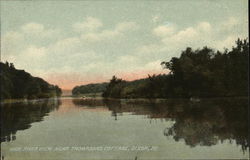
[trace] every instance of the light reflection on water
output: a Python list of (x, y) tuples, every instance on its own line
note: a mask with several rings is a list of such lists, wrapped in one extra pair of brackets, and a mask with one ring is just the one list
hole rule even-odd
[[(177, 159), (184, 158), (208, 158), (212, 159), (217, 158), (246, 158), (249, 156), (248, 125), (248, 103), (247, 99), (209, 99), (198, 102), (192, 102), (188, 100), (147, 100), (143, 99), (131, 100), (113, 100), (91, 99), (64, 98), (66, 99), (55, 99), (35, 101), (31, 101), (20, 103), (8, 103), (2, 105), (1, 134), (1, 150), (6, 159), (52, 159), (59, 159), (63, 158), (76, 159), (125, 159), (123, 158), (132, 159), (154, 159), (173, 158)], [(156, 147), (156, 150), (133, 151), (123, 150), (102, 151), (98, 150), (90, 151), (73, 151), (69, 149), (58, 155), (59, 151), (54, 150), (49, 152), (31, 151), (14, 152), (10, 150), (16, 147), (83, 147), (86, 146), (99, 147), (107, 146), (112, 147), (116, 146), (130, 147), (137, 146)], [(39, 158), (42, 153), (43, 157)]]

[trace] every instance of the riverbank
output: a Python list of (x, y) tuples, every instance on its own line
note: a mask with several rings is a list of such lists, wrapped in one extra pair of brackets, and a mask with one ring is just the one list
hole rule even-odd
[[(35, 101), (49, 99), (62, 99), (66, 98), (79, 99), (85, 100), (90, 99), (94, 99), (101, 100), (99, 99), (106, 100), (113, 100), (130, 101), (138, 101), (136, 102), (143, 101), (153, 101), (151, 100), (158, 101), (175, 100), (188, 100), (192, 101), (192, 99), (184, 98), (109, 98), (98, 96), (95, 97), (91, 96), (87, 96), (86, 93), (84, 98), (83, 95), (75, 96), (73, 95), (69, 96), (53, 97), (49, 98), (45, 98), (27, 99), (6, 99), (0, 102), (1, 104), (4, 103), (16, 103), (20, 102)], [(196, 98), (194, 99), (203, 100), (211, 100), (228, 99), (248, 99), (248, 97), (246, 96), (239, 96), (237, 97), (218, 97), (200, 98)]]
[(1, 99), (0, 104), (13, 103), (27, 102), (38, 101), (46, 100), (51, 99), (58, 99), (61, 97), (51, 97), (49, 98), (43, 98), (29, 99), (22, 99), (24, 98), (20, 99), (8, 99), (2, 100)]

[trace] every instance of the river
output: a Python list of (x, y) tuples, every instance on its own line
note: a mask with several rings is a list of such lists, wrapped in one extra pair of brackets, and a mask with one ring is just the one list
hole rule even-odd
[(124, 159), (133, 160), (150, 159), (154, 160), (163, 159), (247, 159), (249, 155), (248, 126), (248, 100), (243, 98), (241, 99), (206, 99), (195, 102), (188, 100), (177, 99), (167, 100), (144, 100), (146, 99), (120, 100), (87, 99), (73, 98), (60, 98), (58, 99), (49, 99), (33, 100), (24, 102), (8, 103), (1, 104), (2, 113), (1, 118), (1, 151), (3, 160), (53, 160), (70, 159), (74, 160), (101, 159)]

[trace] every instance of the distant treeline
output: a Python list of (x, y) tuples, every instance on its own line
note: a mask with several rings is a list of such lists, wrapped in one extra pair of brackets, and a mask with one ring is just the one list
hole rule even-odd
[(98, 83), (94, 84), (90, 84), (78, 86), (74, 87), (72, 91), (72, 95), (78, 95), (85, 94), (94, 93), (98, 93), (102, 92), (101, 93), (105, 91), (106, 87), (109, 84), (107, 83)]
[(152, 75), (145, 79), (136, 80), (131, 82), (128, 82), (113, 76), (103, 93), (103, 97), (118, 98), (176, 98), (205, 97), (221, 97), (244, 96), (248, 96), (248, 60), (249, 44), (248, 40), (242, 40), (238, 39), (235, 46), (230, 51), (226, 48), (223, 52), (219, 51), (215, 51), (211, 48), (205, 47), (195, 50), (189, 47), (181, 53), (180, 58), (174, 57), (169, 61), (160, 63), (164, 68), (170, 70), (169, 74), (157, 75)]
[(16, 69), (12, 63), (9, 64), (8, 62), (4, 63), (0, 62), (0, 70), (1, 90), (1, 100), (4, 99), (26, 98), (30, 99), (39, 98), (47, 98), (56, 96), (60, 96), (62, 92), (60, 88), (56, 85), (52, 85), (40, 78), (36, 77), (34, 77), (28, 73), (23, 70), (20, 70)]

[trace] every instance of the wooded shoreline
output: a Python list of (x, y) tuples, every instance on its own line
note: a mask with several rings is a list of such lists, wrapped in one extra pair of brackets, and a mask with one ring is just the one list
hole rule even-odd
[(179, 58), (173, 57), (170, 61), (161, 63), (162, 67), (171, 71), (167, 74), (153, 75), (148, 75), (148, 78), (131, 81), (127, 81), (113, 76), (109, 83), (103, 83), (83, 85), (74, 87), (71, 94), (75, 96), (83, 94), (94, 94), (97, 92), (103, 92), (102, 96), (108, 98), (183, 98), (202, 98), (225, 97), (243, 97), (248, 96), (248, 81), (249, 83), (248, 75), (249, 43), (247, 39), (243, 40), (238, 39), (236, 42), (236, 46), (233, 46), (231, 50), (226, 49), (222, 52), (206, 47), (200, 49), (194, 50), (188, 46), (181, 54)]

